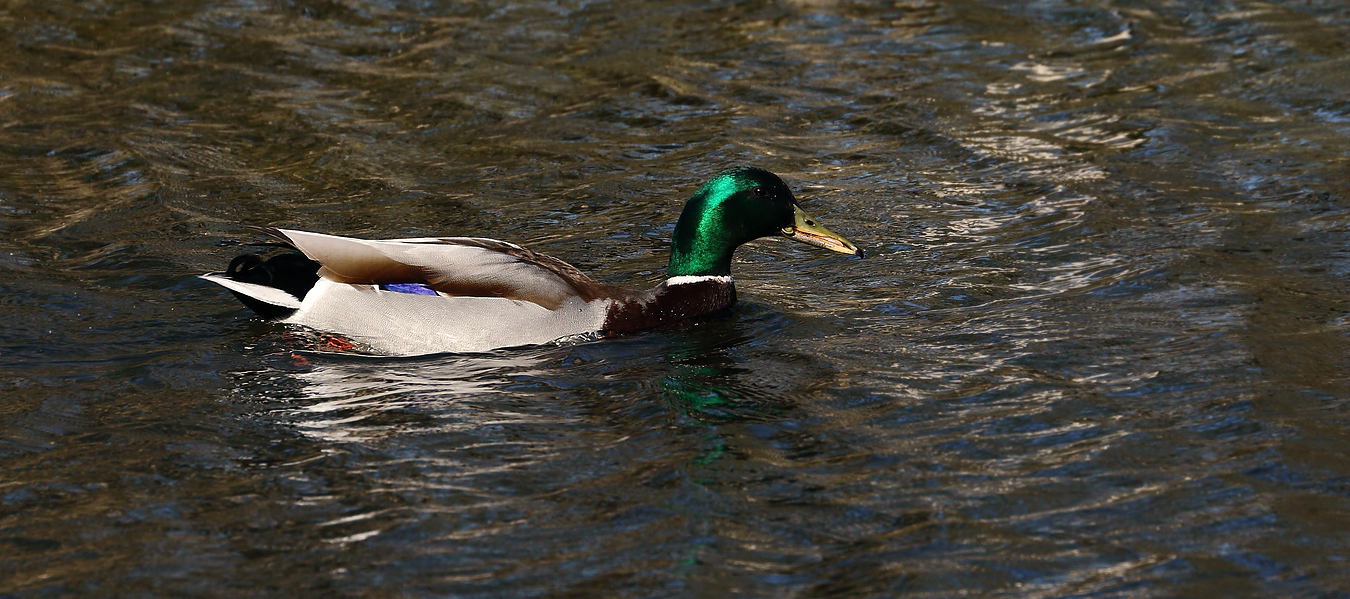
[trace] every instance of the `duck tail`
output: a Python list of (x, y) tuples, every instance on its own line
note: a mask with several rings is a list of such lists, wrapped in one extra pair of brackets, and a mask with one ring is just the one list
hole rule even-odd
[(305, 296), (318, 280), (319, 263), (293, 251), (273, 256), (266, 260), (255, 254), (241, 255), (232, 260), (226, 271), (201, 275), (201, 278), (217, 283), (229, 290), (246, 306), (262, 317), (272, 319), (284, 319), (299, 309)]

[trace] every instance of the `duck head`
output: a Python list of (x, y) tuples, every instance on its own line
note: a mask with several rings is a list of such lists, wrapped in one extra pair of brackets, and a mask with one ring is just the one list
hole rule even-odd
[(668, 276), (726, 276), (730, 274), (731, 257), (737, 246), (758, 238), (778, 235), (845, 254), (861, 254), (856, 246), (820, 225), (800, 207), (790, 190), (780, 178), (767, 170), (754, 167), (737, 167), (722, 172), (702, 186), (687, 202), (677, 223), (673, 235)]

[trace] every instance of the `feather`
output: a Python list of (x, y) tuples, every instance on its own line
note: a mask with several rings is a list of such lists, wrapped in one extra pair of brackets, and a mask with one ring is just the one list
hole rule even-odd
[(373, 286), (343, 284), (322, 278), (307, 295), (302, 307), (284, 321), (320, 330), (341, 331), (343, 335), (378, 352), (393, 355), (409, 355), (448, 352), (479, 352), (504, 347), (546, 343), (562, 338), (599, 330), (613, 301), (603, 300), (588, 302), (572, 297), (554, 311), (531, 302), (495, 297), (444, 297), (383, 291)]
[(232, 291), (268, 304), (296, 310), (302, 306), (300, 299), (280, 289), (274, 287), (258, 284), (236, 281), (218, 273), (199, 274), (199, 278), (214, 282)]
[(267, 233), (284, 237), (288, 243), (322, 265), (319, 275), (334, 282), (362, 285), (405, 283), (424, 283), (438, 292), (452, 296), (495, 297), (532, 302), (550, 310), (558, 308), (567, 298), (578, 297), (587, 302), (602, 296), (610, 289), (562, 261), (512, 244), (491, 239), (462, 237), (367, 240), (291, 230), (275, 229)]

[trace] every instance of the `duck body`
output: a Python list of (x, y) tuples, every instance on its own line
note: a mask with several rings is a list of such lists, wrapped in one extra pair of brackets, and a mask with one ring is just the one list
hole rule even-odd
[(656, 328), (682, 326), (730, 307), (737, 299), (729, 265), (735, 247), (757, 237), (779, 234), (844, 253), (859, 253), (855, 246), (814, 223), (797, 205), (786, 185), (772, 173), (749, 166), (725, 171), (703, 186), (687, 203), (674, 234), (668, 278), (652, 289), (635, 291), (597, 282), (564, 261), (499, 240), (465, 237), (368, 240), (282, 229), (261, 229), (279, 245), (292, 250), (264, 260), (256, 255), (239, 256), (226, 271), (201, 276), (230, 290), (259, 316), (341, 335), (373, 352), (391, 355), (482, 352), (500, 348), (548, 343), (570, 338), (620, 335)]
[[(267, 261), (248, 260), (227, 272), (201, 275), (233, 291), (243, 302), (265, 317), (322, 331), (338, 333), (374, 352), (393, 355), (482, 352), (498, 348), (540, 344), (583, 335), (615, 335), (684, 324), (733, 305), (736, 296), (731, 276), (674, 276), (650, 290), (634, 291), (599, 283), (560, 261), (504, 242), (481, 238), (440, 238), (367, 240), (272, 228), (266, 233), (302, 253), (283, 253)], [(417, 274), (397, 272), (412, 267)], [(312, 265), (306, 274), (302, 260)], [(286, 284), (292, 292), (271, 284)]]

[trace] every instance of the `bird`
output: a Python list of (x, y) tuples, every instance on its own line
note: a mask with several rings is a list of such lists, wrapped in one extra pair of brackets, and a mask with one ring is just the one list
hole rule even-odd
[(731, 307), (737, 299), (730, 266), (735, 248), (754, 239), (778, 235), (840, 253), (863, 256), (857, 246), (823, 226), (803, 210), (786, 183), (768, 170), (749, 165), (724, 170), (702, 185), (686, 202), (672, 234), (666, 278), (652, 289), (630, 290), (596, 281), (564, 261), (509, 242), (477, 237), (434, 237), (374, 240), (268, 227), (256, 227), (286, 251), (268, 258), (249, 253), (234, 258), (225, 271), (199, 275), (230, 290), (241, 302), (263, 318), (301, 326), (351, 341), (342, 348), (395, 356), (486, 352), (506, 348), (628, 335), (652, 329), (684, 327)]

